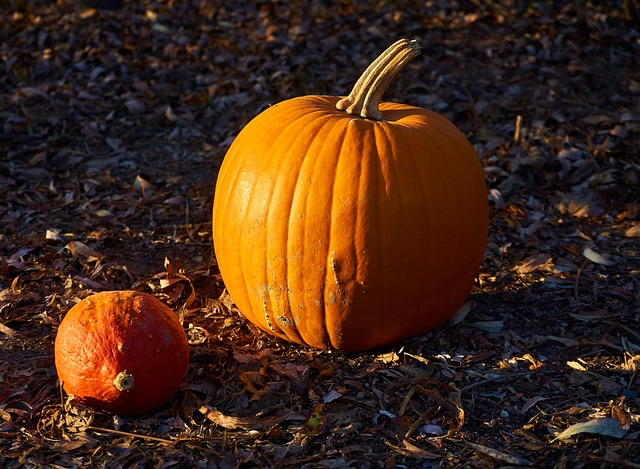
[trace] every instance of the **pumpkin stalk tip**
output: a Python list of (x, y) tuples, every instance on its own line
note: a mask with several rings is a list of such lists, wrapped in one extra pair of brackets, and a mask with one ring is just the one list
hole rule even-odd
[(395, 77), (406, 64), (420, 53), (420, 46), (416, 40), (401, 39), (392, 45), (370, 64), (357, 81), (350, 94), (336, 103), (336, 108), (349, 114), (375, 120), (383, 120), (383, 116), (379, 109), (379, 105), (383, 95)]

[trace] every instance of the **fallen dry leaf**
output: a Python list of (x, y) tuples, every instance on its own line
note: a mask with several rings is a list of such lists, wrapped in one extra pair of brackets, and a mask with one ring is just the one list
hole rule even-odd
[(206, 407), (201, 407), (200, 412), (217, 425), (227, 429), (260, 430), (264, 430), (285, 421), (298, 420), (304, 420), (305, 417), (288, 410), (276, 415), (261, 417), (235, 417), (226, 415), (215, 409), (210, 409)]

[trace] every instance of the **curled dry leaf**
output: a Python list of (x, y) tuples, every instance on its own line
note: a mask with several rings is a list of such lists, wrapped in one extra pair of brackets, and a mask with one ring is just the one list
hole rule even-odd
[(199, 410), (208, 419), (220, 426), (227, 429), (260, 430), (264, 430), (285, 421), (301, 421), (306, 418), (288, 409), (276, 415), (261, 417), (237, 417), (225, 415), (220, 411), (203, 405)]

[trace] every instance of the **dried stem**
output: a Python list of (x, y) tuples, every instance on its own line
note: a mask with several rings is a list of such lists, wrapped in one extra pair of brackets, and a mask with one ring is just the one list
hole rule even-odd
[(381, 99), (390, 84), (402, 68), (412, 59), (420, 53), (420, 47), (416, 40), (401, 39), (395, 43), (386, 50), (375, 60), (368, 67), (357, 81), (349, 95), (337, 102), (336, 108), (353, 115), (375, 120), (384, 120), (379, 108)]

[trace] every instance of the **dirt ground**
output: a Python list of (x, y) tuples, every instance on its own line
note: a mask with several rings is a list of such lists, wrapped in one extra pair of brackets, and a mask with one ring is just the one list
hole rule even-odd
[[(386, 468), (425, 467), (640, 467), (640, 70), (640, 27), (629, 19), (620, 2), (468, 1), (210, 1), (204, 0), (127, 2), (121, 10), (89, 10), (74, 2), (3, 1), (0, 12), (0, 467), (204, 467)], [(215, 177), (226, 150), (243, 125), (271, 103), (306, 94), (346, 94), (367, 63), (400, 37), (416, 38), (424, 49), (390, 86), (385, 99), (429, 108), (445, 115), (469, 136), (485, 167), (491, 207), (489, 241), (481, 270), (465, 311), (446, 327), (381, 350), (353, 355), (315, 350), (272, 339), (245, 321), (226, 295), (213, 253), (210, 222)], [(190, 367), (179, 392), (161, 411), (125, 420), (68, 402), (57, 384), (52, 347), (58, 325), (71, 305), (97, 291), (130, 288), (152, 293), (179, 313), (191, 343)]]

